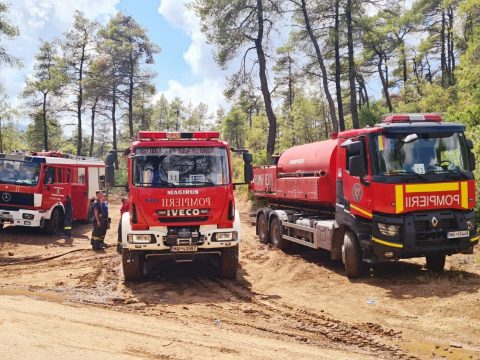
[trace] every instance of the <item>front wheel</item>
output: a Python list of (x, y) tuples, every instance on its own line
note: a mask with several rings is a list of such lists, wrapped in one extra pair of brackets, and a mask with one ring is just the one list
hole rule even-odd
[(445, 254), (439, 253), (441, 254), (435, 254), (427, 255), (426, 258), (426, 268), (429, 270), (436, 272), (442, 272), (444, 269), (446, 257), (446, 254)]
[(342, 248), (342, 258), (345, 268), (347, 277), (352, 278), (357, 278), (361, 276), (364, 270), (365, 265), (362, 259), (360, 248), (359, 244), (356, 237), (354, 233), (350, 231), (347, 231), (344, 236), (344, 242)]
[(267, 218), (264, 212), (261, 212), (258, 218), (257, 225), (257, 230), (260, 242), (264, 244), (268, 243), (269, 241)]
[(45, 226), (45, 230), (48, 235), (53, 235), (58, 233), (60, 228), (61, 218), (61, 214), (59, 208), (55, 208), (52, 212), (52, 213), (49, 220), (47, 221)]
[(144, 277), (143, 271), (144, 261), (144, 255), (137, 251), (131, 251), (127, 249), (122, 249), (122, 264), (124, 275), (124, 281), (141, 281)]
[(237, 271), (238, 267), (238, 255), (239, 251), (238, 246), (233, 246), (235, 247), (230, 247), (221, 249), (221, 256), (219, 269), (220, 277), (233, 279), (236, 278)]

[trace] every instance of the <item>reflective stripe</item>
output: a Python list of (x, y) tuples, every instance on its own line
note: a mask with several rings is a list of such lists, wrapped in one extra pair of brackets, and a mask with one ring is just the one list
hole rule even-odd
[(105, 238), (103, 237), (97, 237), (93, 236), (92, 239), (95, 240), (102, 240)]
[(423, 184), (407, 185), (405, 186), (406, 190), (406, 193), (430, 192), (439, 192), (454, 191), (458, 191), (459, 189), (459, 183), (455, 182), (452, 182), (448, 183), (441, 183)]
[(399, 248), (403, 248), (403, 244), (394, 243), (385, 241), (377, 238), (373, 237), (372, 238), (373, 241), (387, 246)]
[(395, 203), (396, 209), (396, 213), (399, 213), (403, 211), (404, 209), (404, 204), (403, 189), (403, 185), (396, 185), (395, 188), (396, 201)]
[(64, 229), (66, 230), (70, 230), (73, 228), (70, 226), (65, 226)]
[(474, 242), (479, 240), (480, 239), (480, 235), (478, 236), (476, 236), (470, 239), (471, 242)]
[(461, 187), (461, 204), (462, 208), (467, 209), (468, 209), (468, 183), (465, 181), (460, 183)]
[(369, 212), (358, 207), (354, 205), (350, 204), (350, 207), (355, 210), (367, 216), (368, 217), (372, 218), (373, 214)]

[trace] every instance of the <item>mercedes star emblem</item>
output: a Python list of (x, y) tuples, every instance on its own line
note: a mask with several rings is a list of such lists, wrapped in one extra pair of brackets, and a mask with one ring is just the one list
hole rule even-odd
[(10, 202), (11, 199), (11, 195), (8, 193), (3, 193), (1, 197), (4, 202)]
[(438, 219), (434, 216), (435, 217), (432, 217), (431, 221), (432, 227), (435, 227), (433, 228), (437, 227), (438, 223), (439, 223)]

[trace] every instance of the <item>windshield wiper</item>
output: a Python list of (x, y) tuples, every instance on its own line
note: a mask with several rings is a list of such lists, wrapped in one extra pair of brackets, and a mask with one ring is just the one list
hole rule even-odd
[(406, 174), (404, 175), (415, 175), (419, 178), (425, 181), (427, 181), (427, 178), (423, 175), (416, 172), (410, 171), (411, 172), (403, 171), (402, 172), (398, 172), (398, 174), (402, 175)]
[(196, 180), (192, 180), (194, 181), (189, 181), (185, 183), (183, 183), (184, 185), (195, 184), (199, 184), (211, 186), (215, 186), (216, 184), (211, 181), (205, 180), (207, 181)]

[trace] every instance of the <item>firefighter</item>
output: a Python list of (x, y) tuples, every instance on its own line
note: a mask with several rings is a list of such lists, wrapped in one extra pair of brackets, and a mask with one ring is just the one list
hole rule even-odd
[(65, 244), (70, 246), (74, 243), (71, 237), (71, 233), (73, 217), (73, 209), (72, 207), (71, 196), (67, 194), (65, 204), (64, 222), (64, 226)]
[(100, 250), (105, 249), (106, 245), (104, 241), (107, 229), (108, 219), (104, 212), (102, 203), (105, 196), (104, 191), (98, 190), (100, 191), (96, 191), (96, 198), (92, 205), (93, 214), (94, 214), (93, 226), (91, 242), (92, 246), (92, 250)]

